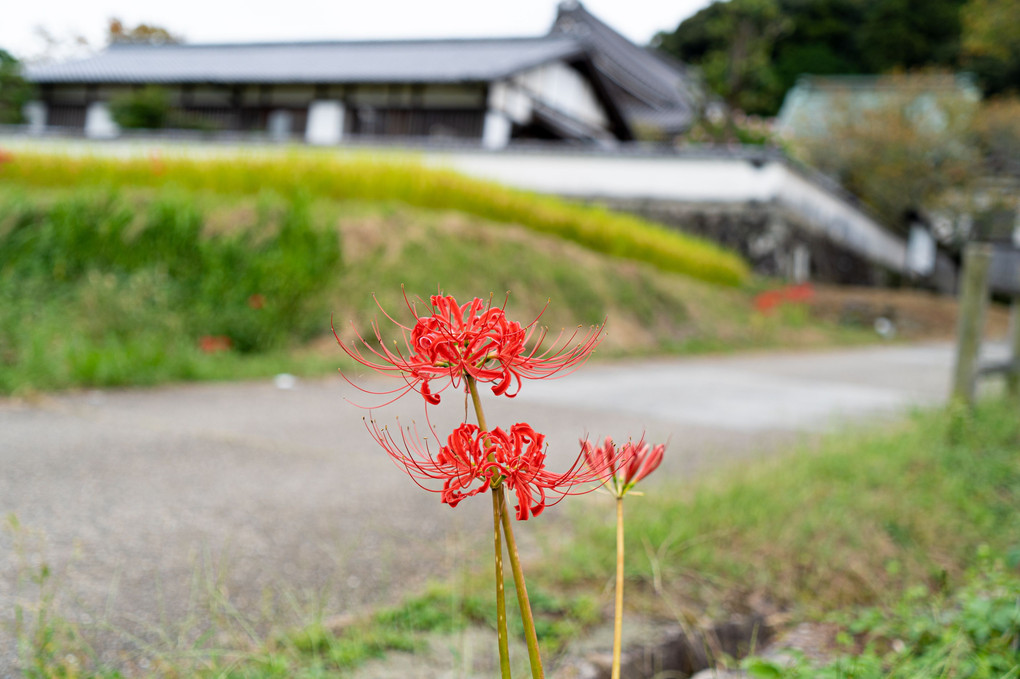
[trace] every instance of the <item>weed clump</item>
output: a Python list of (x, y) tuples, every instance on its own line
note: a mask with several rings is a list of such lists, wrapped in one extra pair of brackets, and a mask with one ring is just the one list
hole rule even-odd
[(338, 235), (314, 226), (306, 202), (297, 197), (282, 205), (266, 205), (253, 221), (225, 234), (207, 234), (202, 214), (190, 199), (164, 192), (141, 215), (114, 194), (82, 194), (48, 205), (11, 203), (0, 215), (0, 394), (27, 385), (39, 388), (136, 384), (197, 377), (216, 353), (259, 354), (281, 349), (323, 332), (328, 317), (326, 292), (339, 273), (340, 251)]

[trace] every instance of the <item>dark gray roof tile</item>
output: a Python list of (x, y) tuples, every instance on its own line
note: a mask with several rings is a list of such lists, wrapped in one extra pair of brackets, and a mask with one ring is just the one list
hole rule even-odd
[(103, 83), (418, 83), (492, 81), (540, 64), (581, 54), (584, 47), (570, 38), (550, 36), (540, 38), (347, 42), (328, 42), (143, 46), (135, 45), (113, 46), (89, 58), (57, 64), (33, 66), (27, 69), (27, 79), (39, 83), (82, 82)]
[(569, 36), (584, 44), (592, 55), (594, 64), (603, 76), (654, 111), (666, 112), (679, 111), (690, 120), (694, 118), (697, 105), (698, 85), (683, 69), (682, 65), (634, 44), (586, 10), (580, 2), (566, 1), (560, 4), (551, 35)]

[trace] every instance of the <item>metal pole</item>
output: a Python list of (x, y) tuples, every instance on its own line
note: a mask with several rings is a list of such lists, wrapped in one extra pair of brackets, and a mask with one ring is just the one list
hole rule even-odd
[(1007, 392), (1013, 398), (1020, 396), (1020, 296), (1014, 296), (1011, 305), (1010, 340), (1011, 356), (1011, 370), (1007, 374), (1006, 378)]
[(958, 312), (957, 346), (952, 393), (952, 397), (969, 405), (973, 405), (981, 341), (988, 298), (987, 282), (989, 265), (991, 257), (991, 246), (986, 243), (972, 243), (967, 245), (965, 252)]

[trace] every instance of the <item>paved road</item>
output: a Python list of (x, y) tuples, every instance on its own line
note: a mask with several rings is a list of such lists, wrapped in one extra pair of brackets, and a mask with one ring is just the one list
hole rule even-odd
[[(487, 509), (483, 501), (467, 501), (453, 511), (439, 503), (437, 496), (419, 491), (368, 438), (361, 418), (366, 414), (345, 400), (366, 398), (338, 379), (300, 382), (293, 390), (280, 390), (269, 381), (96, 392), (53, 397), (31, 404), (0, 401), (0, 515), (16, 514), (22, 529), (0, 535), (0, 623), (9, 622), (14, 601), (29, 602), (36, 597), (24, 582), (25, 566), (44, 558), (52, 567), (62, 607), (74, 620), (108, 620), (114, 627), (152, 638), (161, 632), (187, 639), (212, 598), (224, 597), (252, 621), (283, 618), (308, 605), (340, 612), (391, 599), (428, 578), (487, 563)], [(487, 398), (489, 423), (528, 422), (548, 435), (554, 460), (575, 455), (578, 435), (648, 436), (652, 441), (672, 441), (660, 479), (677, 478), (743, 458), (769, 454), (815, 432), (940, 401), (947, 394), (951, 357), (947, 344), (809, 353), (702, 358), (593, 365), (563, 380), (528, 384), (516, 400)], [(463, 414), (463, 401), (448, 391), (434, 424), (445, 431)], [(399, 413), (405, 423), (421, 418), (420, 402), (409, 397), (377, 415), (383, 421)], [(0, 678), (10, 670), (12, 638), (7, 628), (0, 633)], [(548, 516), (563, 515), (555, 509), (521, 527), (523, 544)]]

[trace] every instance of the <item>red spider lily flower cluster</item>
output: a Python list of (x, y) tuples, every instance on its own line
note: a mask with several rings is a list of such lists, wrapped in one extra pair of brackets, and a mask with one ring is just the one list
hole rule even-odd
[[(440, 403), (440, 392), (448, 386), (467, 389), (475, 382), (488, 382), (494, 395), (512, 397), (519, 393), (523, 380), (562, 376), (584, 363), (601, 339), (601, 326), (578, 338), (578, 332), (565, 339), (562, 335), (545, 350), (540, 349), (546, 336), (535, 320), (525, 326), (508, 319), (504, 310), (478, 298), (460, 306), (452, 296), (432, 295), (428, 304), (406, 302), (415, 322), (405, 325), (382, 313), (400, 329), (404, 349), (386, 349), (378, 323), (373, 323), (374, 343), (359, 334), (358, 341), (348, 344), (336, 337), (341, 348), (357, 362), (382, 374), (401, 376), (406, 385), (385, 394), (396, 394), (391, 402), (412, 390), (422, 394), (427, 406)], [(398, 438), (371, 420), (367, 425), (372, 436), (421, 488), (440, 494), (442, 502), (454, 507), (466, 497), (503, 486), (516, 494), (516, 518), (521, 521), (538, 515), (567, 496), (596, 489), (630, 453), (624, 450), (594, 464), (580, 453), (567, 471), (557, 474), (546, 469), (545, 437), (526, 423), (515, 423), (508, 431), (498, 428), (486, 431), (467, 423), (460, 425), (434, 453), (414, 429), (401, 429)], [(446, 381), (437, 391), (432, 389), (431, 382), (437, 379)], [(429, 427), (434, 440), (441, 440)], [(430, 313), (419, 313), (426, 306)]]
[[(434, 295), (427, 306), (430, 313), (420, 315), (418, 303), (406, 302), (415, 322), (409, 326), (396, 321), (383, 310), (383, 314), (401, 330), (404, 348), (386, 348), (378, 323), (373, 323), (375, 343), (358, 334), (358, 340), (348, 345), (333, 332), (341, 349), (357, 362), (381, 374), (398, 375), (407, 385), (387, 393), (396, 394), (394, 400), (411, 390), (419, 392), (428, 404), (440, 403), (439, 391), (449, 386), (460, 387), (468, 375), (479, 382), (492, 383), (493, 394), (514, 397), (519, 393), (523, 379), (539, 379), (567, 374), (584, 363), (601, 339), (602, 325), (579, 337), (577, 332), (565, 338), (562, 333), (545, 351), (541, 348), (547, 334), (537, 325), (538, 317), (526, 326), (507, 319), (503, 308), (495, 307), (479, 298), (460, 306), (452, 296)], [(449, 380), (437, 391), (432, 390), (431, 381), (438, 379)]]
[(624, 450), (592, 463), (580, 455), (566, 472), (556, 475), (545, 468), (544, 436), (525, 423), (514, 424), (508, 433), (500, 428), (485, 432), (473, 424), (463, 423), (448, 438), (447, 443), (433, 455), (414, 430), (402, 429), (400, 442), (396, 441), (387, 428), (380, 429), (373, 420), (369, 427), (373, 437), (421, 488), (441, 494), (441, 501), (453, 507), (466, 498), (503, 484), (516, 495), (516, 519), (523, 520), (540, 515), (546, 507), (554, 505), (568, 495), (585, 493), (598, 488), (614, 467), (626, 462), (622, 456), (630, 453)]
[[(507, 429), (488, 429), (481, 404), (477, 383), (489, 383), (495, 396), (514, 397), (520, 392), (523, 380), (560, 376), (584, 363), (601, 339), (602, 325), (577, 340), (577, 332), (561, 343), (562, 335), (543, 351), (545, 331), (537, 326), (538, 317), (526, 326), (508, 319), (504, 310), (477, 298), (462, 306), (452, 297), (439, 294), (430, 297), (427, 314), (419, 312), (419, 305), (404, 299), (414, 321), (406, 326), (379, 310), (400, 329), (404, 347), (395, 341), (393, 350), (386, 347), (378, 322), (373, 322), (374, 343), (360, 334), (348, 345), (333, 331), (341, 350), (360, 364), (382, 374), (400, 376), (406, 385), (385, 393), (396, 394), (390, 402), (414, 390), (424, 398), (427, 422), (429, 407), (440, 404), (440, 392), (450, 386), (470, 392), (479, 426), (463, 422), (442, 442), (429, 423), (430, 437), (423, 439), (414, 428), (399, 427), (397, 437), (371, 419), (366, 423), (371, 436), (420, 488), (439, 494), (442, 502), (454, 508), (465, 499), (488, 490), (492, 491), (497, 614), (501, 677), (511, 677), (503, 581), (503, 536), (512, 568), (533, 677), (543, 676), (536, 630), (519, 559), (504, 488), (516, 496), (515, 516), (519, 522), (537, 516), (568, 495), (590, 492), (613, 480), (619, 496), (658, 465), (664, 446), (657, 446), (650, 455), (646, 445), (626, 446), (617, 451), (609, 438), (598, 451), (585, 441), (569, 469), (557, 475), (546, 468), (545, 436), (523, 421)], [(434, 391), (433, 380), (445, 382)], [(618, 504), (618, 516), (622, 518), (622, 502)]]
[(602, 470), (600, 478), (617, 498), (621, 498), (637, 483), (649, 475), (661, 464), (665, 450), (665, 443), (652, 447), (642, 439), (636, 444), (629, 442), (617, 449), (611, 437), (606, 437), (602, 446), (594, 446), (586, 440), (581, 440), (582, 452), (588, 468)]
[(779, 289), (762, 292), (754, 298), (754, 308), (765, 315), (785, 304), (809, 303), (814, 296), (814, 288), (808, 283), (797, 284)]

